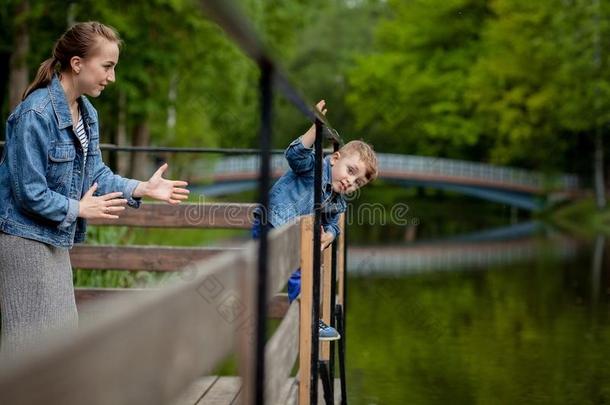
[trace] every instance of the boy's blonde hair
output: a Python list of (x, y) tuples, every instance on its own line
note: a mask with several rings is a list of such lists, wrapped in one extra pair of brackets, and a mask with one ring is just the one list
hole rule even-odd
[(366, 176), (368, 182), (372, 181), (378, 177), (378, 163), (376, 155), (371, 145), (361, 140), (354, 140), (345, 144), (338, 152), (343, 156), (350, 155), (357, 153), (365, 165), (366, 169), (365, 178)]

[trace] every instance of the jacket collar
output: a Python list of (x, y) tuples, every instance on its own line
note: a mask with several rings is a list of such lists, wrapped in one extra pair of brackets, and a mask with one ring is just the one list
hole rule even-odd
[[(58, 123), (58, 129), (64, 129), (72, 125), (72, 120), (66, 96), (57, 74), (54, 74), (52, 79), (48, 86), (51, 101)], [(83, 115), (83, 120), (90, 124), (95, 123), (95, 114), (92, 106), (84, 96), (80, 96), (78, 101)]]

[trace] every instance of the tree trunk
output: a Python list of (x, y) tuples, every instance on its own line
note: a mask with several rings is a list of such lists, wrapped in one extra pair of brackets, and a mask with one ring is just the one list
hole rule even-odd
[(605, 236), (599, 233), (596, 237), (594, 246), (593, 259), (591, 269), (591, 291), (592, 299), (593, 303), (597, 303), (599, 299), (603, 266), (603, 262), (605, 246)]
[[(606, 207), (606, 201), (604, 179), (604, 162), (602, 130), (602, 124), (596, 121), (594, 161), (594, 185), (597, 208), (601, 210)], [(602, 55), (601, 40), (600, 23), (601, 9), (599, 0), (593, 0), (594, 14), (594, 59), (593, 61), (596, 73), (595, 80), (601, 80), (601, 67)], [(595, 87), (595, 110), (596, 114), (601, 114), (600, 102), (601, 96), (599, 81)]]
[[(131, 177), (140, 180), (147, 180), (152, 174), (148, 161), (148, 156), (146, 152), (132, 152), (131, 165)], [(148, 146), (150, 142), (150, 132), (147, 120), (145, 120), (136, 125), (134, 131), (133, 146)]]
[(167, 139), (170, 143), (175, 140), (176, 126), (176, 119), (177, 115), (176, 111), (177, 93), (178, 80), (178, 76), (175, 72), (171, 78), (169, 85), (168, 98), (167, 119), (166, 123), (167, 129)]
[(9, 66), (9, 107), (11, 111), (21, 100), (22, 95), (28, 84), (28, 72), (26, 60), (30, 47), (30, 41), (27, 21), (25, 17), (29, 10), (29, 0), (22, 0), (16, 7), (15, 19), (19, 21), (15, 26), (14, 51), (11, 55)]
[(606, 201), (604, 181), (604, 160), (603, 141), (601, 128), (597, 128), (595, 136), (594, 168), (594, 182), (596, 201), (597, 208), (601, 210), (606, 207)]

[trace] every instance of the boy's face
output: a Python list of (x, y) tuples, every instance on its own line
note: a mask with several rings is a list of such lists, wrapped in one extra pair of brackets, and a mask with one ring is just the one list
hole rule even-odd
[(346, 155), (342, 155), (338, 152), (334, 152), (330, 159), (330, 163), (332, 167), (332, 188), (335, 193), (346, 194), (351, 193), (364, 186), (368, 181), (366, 175), (366, 166), (357, 153)]

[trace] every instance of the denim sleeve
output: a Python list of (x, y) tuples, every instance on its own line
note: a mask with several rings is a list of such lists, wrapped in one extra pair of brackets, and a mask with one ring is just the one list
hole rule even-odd
[(325, 232), (329, 232), (333, 234), (335, 239), (337, 238), (337, 237), (340, 233), (340, 229), (338, 224), (338, 220), (340, 215), (340, 213), (334, 213), (326, 216), (326, 220), (324, 224), (323, 225)]
[(314, 170), (315, 159), (314, 158), (314, 152), (313, 148), (305, 148), (302, 143), (300, 136), (289, 145), (285, 152), (286, 159), (290, 167), (294, 173), (299, 174)]
[(140, 182), (137, 180), (124, 178), (113, 173), (104, 163), (101, 158), (101, 153), (98, 153), (90, 157), (96, 160), (93, 163), (92, 184), (97, 182), (98, 188), (95, 195), (104, 195), (113, 192), (122, 192), (123, 196), (127, 201), (128, 206), (135, 208), (139, 208), (142, 199), (133, 197), (133, 192)]
[(8, 162), (8, 168), (11, 178), (11, 189), (16, 200), (24, 210), (36, 216), (58, 223), (58, 227), (62, 229), (69, 228), (78, 216), (79, 206), (79, 201), (67, 197), (50, 189), (47, 182), (46, 173), (49, 146), (48, 141), (48, 134), (52, 132), (49, 122), (42, 116), (35, 111), (27, 111), (16, 121), (10, 141), (6, 143)]

